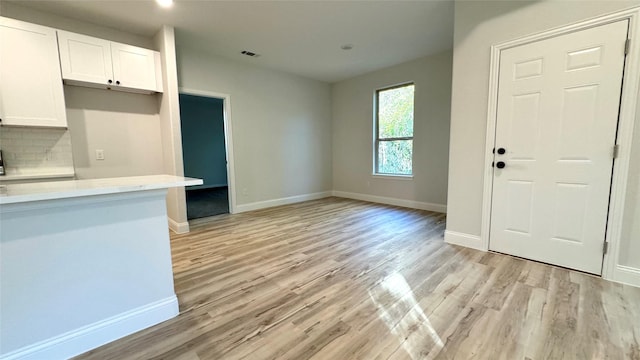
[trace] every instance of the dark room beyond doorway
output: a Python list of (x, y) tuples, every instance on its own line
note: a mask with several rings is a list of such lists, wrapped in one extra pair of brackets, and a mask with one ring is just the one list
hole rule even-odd
[(204, 179), (203, 185), (191, 187), (186, 190), (187, 208), (187, 216), (189, 220), (221, 214), (229, 212), (229, 206), (224, 121), (224, 100), (222, 99), (184, 94), (180, 94), (180, 109), (184, 170), (185, 176)]

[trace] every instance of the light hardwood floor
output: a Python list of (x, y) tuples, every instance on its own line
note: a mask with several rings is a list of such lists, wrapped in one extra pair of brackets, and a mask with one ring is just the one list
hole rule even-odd
[(175, 285), (180, 305), (180, 316), (82, 355), (81, 359), (352, 359), (640, 359), (640, 289), (619, 285), (584, 274), (499, 254), (481, 252), (445, 244), (442, 239), (446, 216), (441, 214), (335, 198), (314, 201), (236, 215), (225, 215), (193, 226), (190, 234), (172, 236)]

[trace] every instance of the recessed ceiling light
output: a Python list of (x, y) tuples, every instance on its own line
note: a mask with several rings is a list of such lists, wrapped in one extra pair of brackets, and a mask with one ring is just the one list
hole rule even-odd
[(156, 0), (157, 3), (162, 7), (167, 8), (172, 6), (174, 1), (172, 0)]
[(342, 45), (341, 48), (343, 50), (349, 50), (353, 49), (354, 46), (351, 44), (344, 44), (346, 45)]

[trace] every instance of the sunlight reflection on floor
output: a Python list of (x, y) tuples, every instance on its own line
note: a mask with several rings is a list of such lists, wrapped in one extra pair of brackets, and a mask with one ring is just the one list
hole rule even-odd
[[(444, 344), (424, 312), (416, 300), (412, 290), (404, 277), (399, 273), (395, 272), (386, 278), (379, 287), (369, 290), (369, 296), (378, 309), (379, 316), (398, 339), (403, 348), (412, 359), (423, 359), (426, 355), (423, 351), (429, 347), (431, 354), (435, 354), (444, 347)], [(425, 344), (426, 340), (433, 344)]]

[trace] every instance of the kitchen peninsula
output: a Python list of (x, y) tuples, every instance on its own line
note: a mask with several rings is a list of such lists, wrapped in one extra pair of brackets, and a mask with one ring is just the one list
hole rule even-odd
[(203, 184), (201, 180), (165, 175), (17, 184), (0, 186), (0, 359), (42, 359), (67, 358), (178, 315), (178, 302), (174, 291), (165, 197), (168, 188)]

